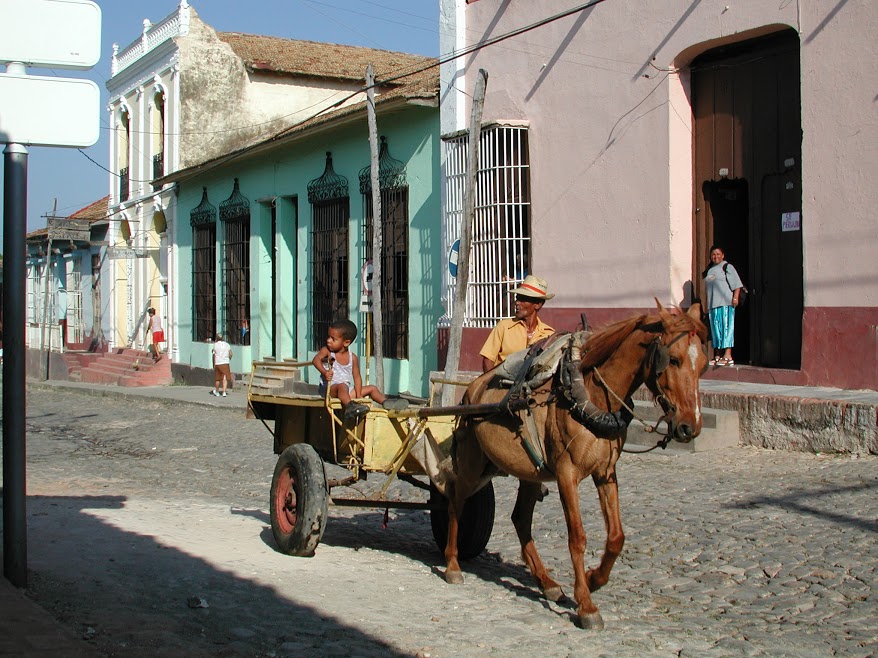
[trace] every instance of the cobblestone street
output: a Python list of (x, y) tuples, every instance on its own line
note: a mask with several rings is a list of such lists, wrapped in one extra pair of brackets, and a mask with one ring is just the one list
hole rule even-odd
[[(521, 560), (510, 518), (516, 484), (508, 478), (496, 478), (497, 518), (487, 553), (463, 565), (466, 584), (449, 587), (442, 578), (443, 560), (433, 540), (427, 511), (390, 511), (386, 529), (383, 510), (332, 507), (324, 539), (313, 558), (290, 558), (275, 551), (268, 515), (269, 488), (275, 461), (270, 434), (259, 421), (244, 419), (243, 412), (167, 402), (95, 398), (72, 391), (39, 389), (28, 392), (28, 482), (29, 596), (106, 655), (415, 656), (878, 656), (878, 457), (770, 451), (751, 447), (704, 453), (623, 454), (618, 467), (626, 543), (608, 584), (593, 597), (607, 623), (605, 631), (583, 631), (572, 624), (573, 600), (550, 603), (541, 598)], [(537, 508), (534, 529), (537, 545), (553, 575), (571, 596), (572, 578), (564, 521), (555, 488)], [(580, 485), (588, 541), (587, 564), (592, 567), (600, 557), (605, 533), (592, 483)], [(371, 480), (345, 495), (361, 495), (381, 479)], [(390, 490), (409, 495), (403, 484)]]

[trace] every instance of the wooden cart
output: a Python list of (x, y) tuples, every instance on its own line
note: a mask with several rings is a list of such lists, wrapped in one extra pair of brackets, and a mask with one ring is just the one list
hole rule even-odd
[[(429, 510), (433, 535), (439, 549), (444, 552), (447, 534), (447, 501), (439, 474), (439, 465), (450, 453), (453, 431), (459, 414), (478, 411), (468, 407), (434, 407), (431, 403), (438, 391), (437, 385), (467, 385), (464, 381), (449, 382), (438, 379), (431, 381), (430, 400), (396, 412), (371, 403), (369, 412), (358, 420), (345, 422), (339, 401), (320, 395), (317, 385), (304, 383), (301, 374), (312, 362), (266, 360), (253, 362), (248, 388), (248, 404), (252, 414), (264, 422), (274, 438), (274, 453), (279, 455), (272, 480), (270, 495), (270, 511), (272, 530), (279, 549), (285, 553), (298, 556), (312, 556), (323, 535), (330, 505)], [(462, 558), (471, 558), (483, 551), (494, 527), (494, 487), (489, 484), (468, 499), (460, 527), (459, 550)], [(395, 478), (430, 492), (429, 501), (392, 499), (386, 495)], [(366, 498), (339, 495), (345, 488), (372, 476), (384, 477), (380, 487)], [(327, 478), (325, 464), (335, 464), (348, 470), (344, 478)], [(273, 431), (267, 421), (274, 421)]]

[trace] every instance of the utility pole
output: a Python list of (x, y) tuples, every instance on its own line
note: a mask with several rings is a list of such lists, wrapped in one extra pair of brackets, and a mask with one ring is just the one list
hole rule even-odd
[(371, 312), (373, 331), (374, 354), (376, 363), (375, 374), (375, 385), (384, 392), (383, 349), (382, 272), (383, 230), (381, 211), (381, 195), (379, 175), (379, 157), (376, 113), (375, 109), (374, 78), (373, 66), (369, 64), (366, 71), (367, 101), (367, 110), (371, 163), (372, 231), (372, 267), (373, 265)]
[[(53, 229), (47, 219), (47, 247), (45, 273), (43, 288), (43, 305), (40, 352), (41, 360), (45, 358), (43, 381), (50, 379), (51, 328), (49, 328), (48, 345), (46, 338), (47, 327), (49, 327), (48, 319), (49, 293), (49, 283), (51, 274), (52, 260), (52, 255)], [(52, 219), (57, 219), (57, 198), (55, 198), (52, 215)]]
[[(444, 378), (452, 382), (458, 376), (462, 332), (466, 311), (472, 229), (474, 218), (474, 202), (478, 164), (478, 152), (480, 139), (482, 115), (488, 74), (484, 69), (479, 69), (476, 80), (472, 104), (467, 160), (467, 181), (464, 200), (464, 206), (459, 233), (460, 241), (455, 292), (452, 309), (452, 315)], [(443, 387), (442, 403), (445, 407), (454, 404), (456, 387), (446, 383)]]

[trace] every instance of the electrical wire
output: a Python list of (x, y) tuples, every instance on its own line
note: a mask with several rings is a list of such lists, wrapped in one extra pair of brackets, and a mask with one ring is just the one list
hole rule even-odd
[[(399, 72), (385, 79), (377, 80), (370, 86), (364, 86), (333, 103), (324, 107), (297, 123), (309, 121), (337, 108), (359, 95), (371, 89), (390, 84), (424, 72), (525, 33), (600, 4), (607, 0), (590, 0), (590, 1), (555, 14), (530, 24), (462, 48), (440, 57), (426, 65), (399, 68)], [(192, 134), (213, 134), (250, 129), (276, 122), (326, 102), (341, 92), (336, 92), (324, 99), (304, 108), (300, 108), (289, 114), (261, 123), (215, 131), (190, 131), (175, 133), (165, 133), (169, 136), (178, 136)], [(103, 170), (121, 179), (120, 174), (114, 172), (96, 162), (81, 149), (77, 150)], [(155, 134), (151, 131), (129, 131), (129, 134)], [(240, 154), (240, 151), (220, 160), (221, 163)], [(152, 180), (132, 180), (131, 182), (147, 183)], [(143, 153), (132, 144), (138, 155), (143, 157)], [(111, 126), (106, 128), (112, 132), (119, 130)], [(257, 145), (242, 150), (246, 153)], [(303, 0), (312, 4), (318, 0)]]

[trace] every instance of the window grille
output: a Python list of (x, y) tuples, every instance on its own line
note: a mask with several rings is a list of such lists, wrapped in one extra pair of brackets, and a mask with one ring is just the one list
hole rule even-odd
[(154, 97), (153, 130), (153, 179), (159, 178), (164, 175), (164, 148), (165, 126), (165, 97), (164, 93), (160, 91)]
[[(81, 343), (84, 339), (84, 327), (82, 311), (82, 296), (81, 273), (76, 271), (68, 271), (67, 276), (67, 288), (66, 292), (67, 302), (66, 324), (67, 340), (68, 343)], [(70, 266), (74, 264), (71, 261)]]
[(244, 325), (249, 327), (250, 313), (250, 211), (249, 200), (240, 193), (238, 178), (234, 182), (233, 192), (228, 199), (220, 204), (219, 215), (224, 227), (224, 268), (223, 272), (224, 300), (223, 315), (224, 335), (229, 343), (240, 344)]
[[(509, 293), (529, 271), (530, 257), (531, 228), (528, 135), (526, 127), (508, 126), (495, 126), (482, 130), (479, 147), (479, 168), (476, 179), (475, 209), (470, 256), (469, 288), (467, 296), (465, 326), (490, 329), (498, 320), (513, 315), (513, 301)], [(445, 230), (449, 246), (459, 238), (464, 205), (468, 135), (444, 140), (446, 157), (446, 203)], [(450, 300), (454, 295), (455, 280), (446, 273)]]
[[(381, 137), (379, 156), (379, 187), (381, 191), (382, 253), (381, 276), (383, 355), (388, 358), (407, 359), (408, 351), (408, 190), (405, 164), (390, 157), (385, 137)], [(373, 216), (371, 178), (371, 166), (366, 166), (359, 173), (360, 191), (363, 197), (365, 222), (364, 233), (365, 257), (372, 260)]]
[[(55, 320), (58, 288), (53, 270), (48, 262), (34, 263), (30, 269), (28, 275), (26, 292), (27, 296), (27, 330), (25, 340), (27, 345), (33, 348), (42, 349), (47, 340), (51, 340), (54, 351), (60, 350), (60, 327)], [(50, 268), (47, 281), (46, 274), (46, 267)]]
[(92, 336), (102, 336), (102, 327), (103, 307), (101, 299), (101, 265), (102, 259), (100, 253), (93, 253), (91, 256), (92, 320)]
[(27, 316), (26, 320), (28, 324), (40, 324), (42, 320), (42, 294), (43, 278), (42, 276), (44, 264), (37, 263), (28, 268), (27, 287)]
[(119, 141), (118, 146), (119, 182), (119, 201), (123, 202), (129, 199), (130, 193), (130, 117), (127, 111), (122, 111), (120, 118), (121, 126), (121, 130), (118, 134)]
[(160, 152), (153, 156), (153, 178), (156, 179), (161, 178), (164, 174), (164, 152)]
[(190, 223), (193, 233), (193, 256), (192, 260), (193, 272), (193, 339), (197, 341), (213, 340), (216, 327), (216, 232), (217, 210), (208, 200), (207, 188), (205, 186), (201, 202), (190, 214)]
[(347, 179), (335, 173), (333, 169), (331, 153), (327, 152), (324, 175), (308, 183), (308, 198), (312, 208), (312, 243), (311, 256), (312, 286), (312, 332), (314, 349), (320, 349), (325, 343), (329, 325), (337, 319), (347, 319), (349, 315), (349, 239), (350, 205)]
[(128, 200), (130, 193), (129, 191), (130, 185), (129, 167), (124, 167), (120, 169), (119, 180), (119, 198), (120, 202)]

